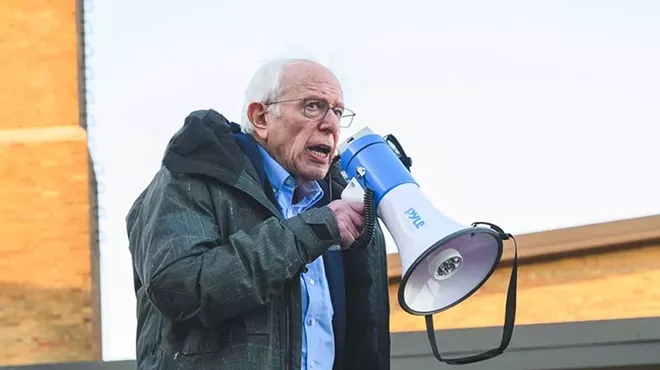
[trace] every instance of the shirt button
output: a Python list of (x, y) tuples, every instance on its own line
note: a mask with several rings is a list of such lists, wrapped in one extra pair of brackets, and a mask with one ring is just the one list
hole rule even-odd
[(309, 279), (309, 283), (312, 285), (316, 284), (315, 283), (315, 280), (313, 279)]
[(310, 363), (310, 367), (313, 368), (315, 364), (315, 361), (311, 361)]
[(316, 320), (314, 319), (310, 319), (309, 321), (309, 325), (314, 326), (316, 322)]

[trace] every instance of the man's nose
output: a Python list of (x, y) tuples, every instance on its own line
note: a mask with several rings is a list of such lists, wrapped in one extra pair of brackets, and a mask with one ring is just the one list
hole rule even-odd
[(338, 134), (340, 129), (340, 121), (338, 117), (330, 110), (326, 115), (321, 122), (320, 127), (321, 131), (326, 131), (333, 134)]

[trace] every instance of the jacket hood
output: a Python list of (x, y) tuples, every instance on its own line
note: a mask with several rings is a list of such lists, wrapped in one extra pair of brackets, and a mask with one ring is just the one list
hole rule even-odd
[[(214, 109), (193, 111), (185, 118), (183, 126), (171, 137), (165, 149), (161, 165), (171, 173), (176, 174), (196, 175), (213, 178), (230, 186), (235, 186), (246, 166), (247, 161), (252, 161), (258, 165), (262, 162), (254, 155), (259, 153), (256, 141), (249, 135), (242, 133), (239, 125), (228, 120)], [(127, 213), (126, 220), (129, 236), (139, 216), (149, 188), (156, 185), (153, 181), (142, 192), (134, 202)], [(261, 183), (264, 184), (265, 172), (257, 168), (257, 172), (261, 178)]]
[(246, 159), (246, 145), (257, 145), (249, 135), (242, 133), (239, 125), (226, 119), (223, 115), (213, 109), (193, 111), (186, 117), (183, 125), (171, 138), (166, 148), (162, 163), (172, 173), (196, 174), (210, 176), (230, 184), (234, 184), (245, 167)]

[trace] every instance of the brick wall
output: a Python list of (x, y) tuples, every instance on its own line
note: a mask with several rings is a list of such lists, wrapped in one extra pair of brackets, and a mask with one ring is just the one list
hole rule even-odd
[[(660, 317), (660, 289), (650, 288), (660, 286), (660, 242), (644, 246), (630, 247), (605, 252), (535, 263), (526, 263), (519, 266), (518, 285), (517, 325), (654, 317)], [(497, 269), (486, 284), (471, 297), (457, 306), (433, 316), (436, 329), (473, 328), (503, 325), (505, 296), (510, 276), (510, 265)], [(425, 331), (425, 321), (423, 317), (409, 315), (399, 307), (397, 298), (398, 283), (390, 284), (391, 332)]]
[(77, 54), (78, 42), (76, 22), (76, 0), (43, 1), (35, 0), (2, 0), (0, 4), (0, 71), (2, 71), (2, 82), (0, 86), (0, 129), (69, 125), (78, 125), (78, 72)]
[(0, 365), (92, 360), (99, 359), (98, 313), (92, 279), (93, 266), (90, 244), (90, 218), (89, 165), (85, 131), (80, 127), (79, 113), (76, 0), (63, 0), (46, 2), (33, 0), (5, 0), (0, 3), (0, 69), (2, 76), (0, 87), (0, 236), (0, 360)]

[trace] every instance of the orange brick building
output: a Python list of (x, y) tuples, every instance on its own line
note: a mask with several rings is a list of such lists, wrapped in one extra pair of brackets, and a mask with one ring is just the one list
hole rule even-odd
[[(0, 2), (0, 150), (0, 254), (0, 366), (38, 363), (100, 361), (100, 323), (98, 297), (95, 181), (89, 157), (85, 127), (84, 79), (79, 4), (76, 0), (41, 2), (29, 0), (10, 0)], [(600, 348), (595, 342), (611, 345), (624, 341), (636, 347), (635, 338), (660, 341), (660, 336), (645, 332), (645, 327), (660, 327), (657, 321), (634, 321), (660, 316), (660, 282), (660, 216), (538, 233), (518, 237), (521, 258), (517, 324), (524, 326), (511, 348), (523, 358), (543, 345), (561, 348), (568, 342), (576, 346)], [(447, 312), (436, 315), (436, 329), (447, 329), (456, 342), (473, 343), (490, 329), (479, 328), (502, 325), (505, 292), (509, 274), (511, 245), (507, 244), (506, 263), (498, 269), (489, 282), (469, 300)], [(399, 308), (396, 296), (400, 274), (398, 257), (393, 254), (390, 258), (392, 324), (394, 368), (422, 368), (429, 355), (427, 343), (412, 349), (410, 344), (424, 328), (424, 318), (407, 315)], [(597, 322), (597, 326), (580, 326), (580, 331), (553, 341), (528, 334), (542, 325), (542, 333), (554, 333), (555, 323), (572, 323)], [(518, 360), (510, 357), (502, 363), (493, 362), (483, 368), (499, 369)], [(461, 348), (455, 343), (442, 348), (455, 352), (464, 349), (482, 349), (480, 344)], [(555, 365), (569, 360), (559, 356), (550, 362)], [(595, 327), (600, 328), (597, 334), (584, 334)]]
[(73, 0), (48, 2), (25, 0), (10, 0), (0, 2), (0, 170), (0, 254), (0, 365), (29, 363), (92, 360), (100, 358), (97, 296), (92, 248), (94, 220), (93, 198), (91, 190), (93, 178), (88, 157), (87, 140), (82, 112), (85, 97), (80, 94), (79, 53), (81, 42), (78, 29), (77, 2)]

